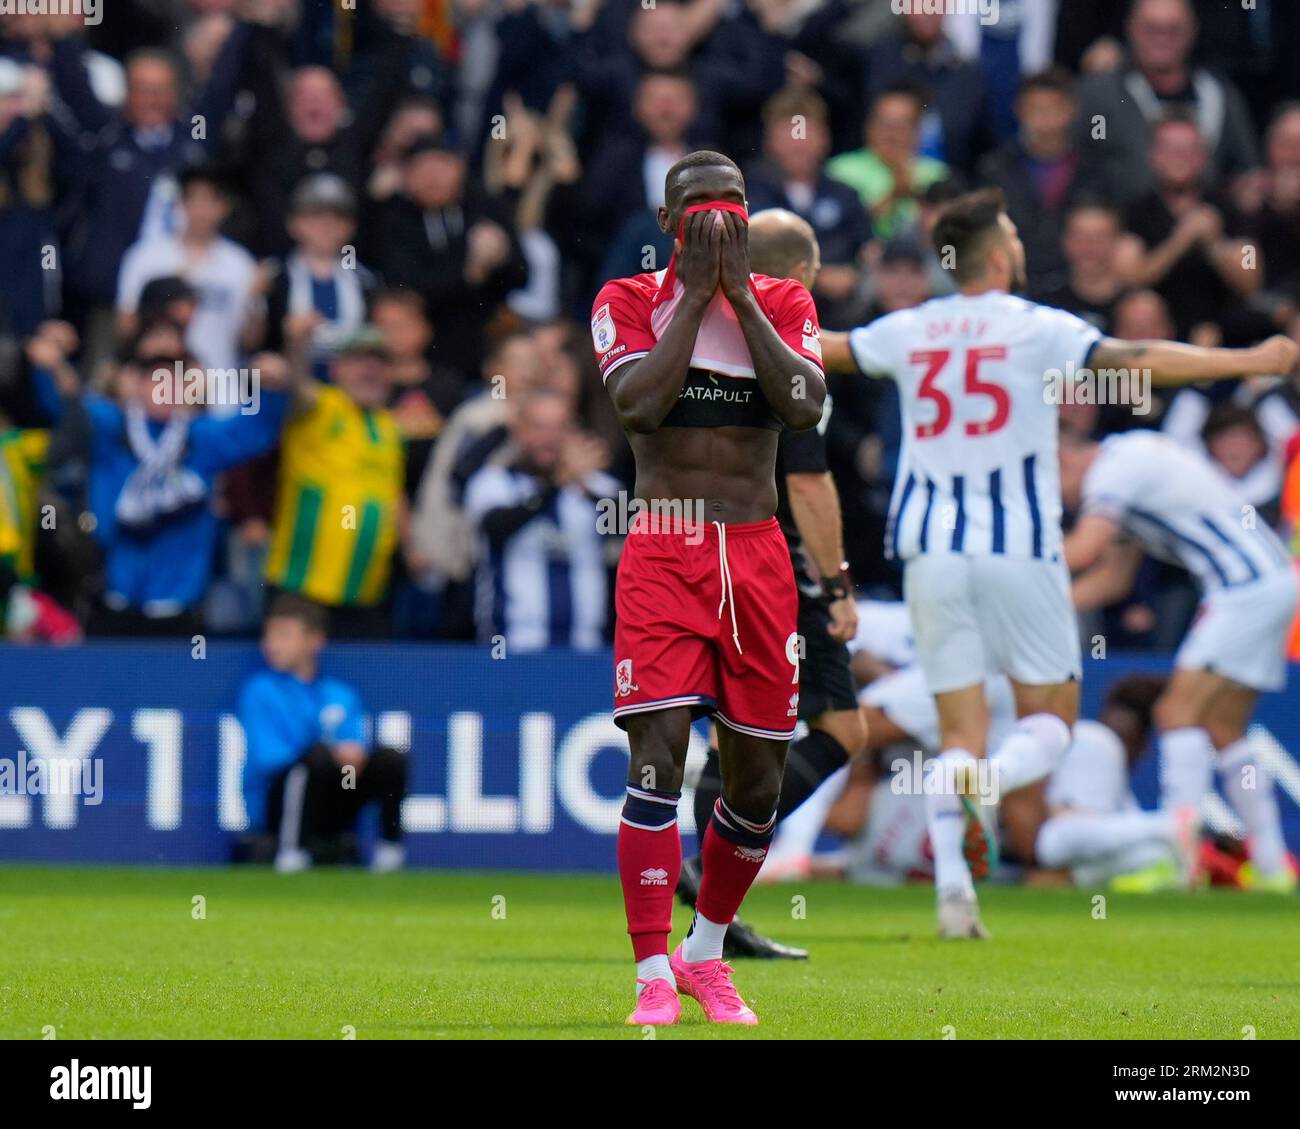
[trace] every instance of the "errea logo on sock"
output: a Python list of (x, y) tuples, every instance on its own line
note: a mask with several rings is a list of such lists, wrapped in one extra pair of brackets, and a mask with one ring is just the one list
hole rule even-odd
[(767, 848), (751, 848), (738, 846), (735, 851), (735, 857), (745, 861), (756, 863), (760, 863), (765, 859), (767, 852)]
[(668, 872), (662, 868), (648, 868), (641, 872), (641, 885), (660, 886), (667, 886)]

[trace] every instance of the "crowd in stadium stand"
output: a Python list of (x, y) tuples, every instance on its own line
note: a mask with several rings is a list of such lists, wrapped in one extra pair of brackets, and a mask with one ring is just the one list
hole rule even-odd
[[(632, 458), (595, 373), (587, 321), (603, 280), (666, 266), (672, 244), (655, 223), (666, 170), (691, 148), (721, 148), (746, 170), (750, 208), (787, 207), (813, 224), (824, 264), (814, 292), (823, 326), (844, 329), (952, 289), (926, 234), (937, 206), (969, 186), (1000, 185), (1027, 247), (1030, 297), (1079, 313), (1109, 334), (1237, 345), (1300, 325), (1300, 72), (1283, 57), (1300, 38), (1300, 4), (1226, 5), (1208, 0), (1002, 0), (997, 21), (881, 0), (379, 0), (348, 6), (320, 0), (120, 0), (101, 25), (52, 14), (0, 16), (0, 606), (10, 637), (62, 642), (89, 635), (255, 634), (269, 593), (295, 592), (331, 609), (333, 636), (600, 646), (609, 636), (619, 528), (601, 501), (631, 490)], [(1098, 435), (1132, 427), (1158, 427), (1205, 452), (1261, 517), (1294, 535), (1300, 524), (1300, 404), (1281, 380), (1187, 388), (1138, 414), (1128, 405), (1065, 404), (1062, 425)], [(892, 384), (835, 376), (828, 437), (854, 576), (864, 594), (895, 592), (899, 574), (880, 548), (900, 429)], [(1104, 617), (1110, 645), (1169, 649), (1181, 635), (1196, 598), (1187, 577), (1150, 561), (1134, 597)], [(258, 372), (224, 402), (185, 406), (186, 373)], [(159, 397), (157, 372), (176, 369), (175, 395)]]

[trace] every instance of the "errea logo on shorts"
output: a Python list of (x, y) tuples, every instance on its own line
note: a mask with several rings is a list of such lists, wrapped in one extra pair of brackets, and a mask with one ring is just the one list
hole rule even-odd
[(647, 869), (641, 872), (641, 886), (667, 886), (668, 872), (662, 868), (655, 867)]

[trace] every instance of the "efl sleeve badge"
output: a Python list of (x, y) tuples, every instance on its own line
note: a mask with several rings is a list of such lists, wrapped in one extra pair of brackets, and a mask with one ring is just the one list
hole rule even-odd
[(617, 338), (615, 326), (610, 310), (610, 305), (606, 302), (595, 311), (591, 323), (592, 339), (596, 352), (602, 354), (608, 352), (613, 346)]

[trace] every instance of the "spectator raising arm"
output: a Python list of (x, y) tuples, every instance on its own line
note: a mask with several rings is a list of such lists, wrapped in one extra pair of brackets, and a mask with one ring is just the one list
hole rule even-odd
[(195, 470), (214, 473), (230, 469), (271, 449), (275, 444), (286, 416), (289, 398), (286, 391), (289, 380), (289, 365), (277, 354), (264, 353), (254, 358), (251, 371), (255, 382), (253, 401), (249, 413), (219, 418), (206, 415), (194, 420), (189, 433)]
[(319, 384), (311, 374), (311, 344), (315, 331), (321, 319), (315, 311), (307, 311), (287, 316), (283, 321), (284, 356), (287, 366), (283, 374), (284, 379), (283, 390), (287, 393), (294, 411), (307, 411), (316, 403)]

